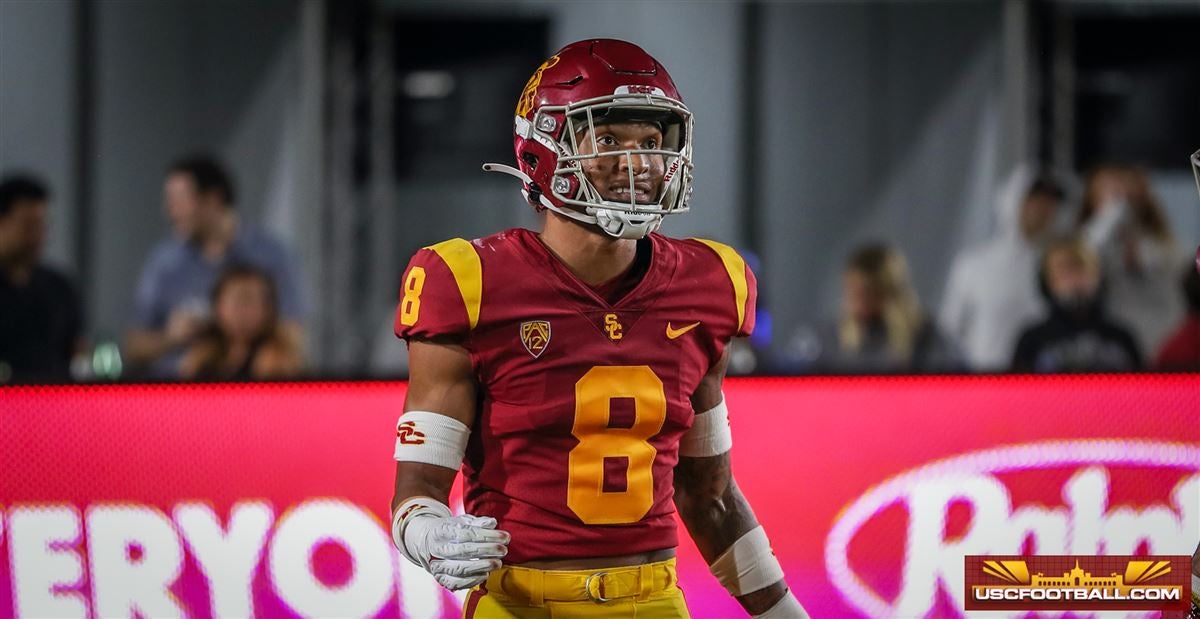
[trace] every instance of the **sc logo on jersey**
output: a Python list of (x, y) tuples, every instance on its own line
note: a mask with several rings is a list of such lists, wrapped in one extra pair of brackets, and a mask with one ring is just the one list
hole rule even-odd
[(611, 341), (620, 341), (623, 337), (623, 326), (619, 321), (618, 315), (614, 313), (609, 313), (604, 316), (604, 328)]

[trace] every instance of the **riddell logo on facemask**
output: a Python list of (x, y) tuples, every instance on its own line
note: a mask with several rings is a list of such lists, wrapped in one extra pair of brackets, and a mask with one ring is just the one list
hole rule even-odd
[[(826, 538), (825, 555), (829, 579), (848, 603), (867, 616), (885, 618), (965, 613), (968, 601), (969, 568), (963, 558), (974, 555), (982, 561), (1024, 560), (1047, 580), (1069, 577), (1078, 557), (1082, 568), (1096, 578), (1111, 579), (1114, 571), (1125, 577), (1129, 559), (1148, 560), (1155, 557), (1129, 555), (1179, 555), (1193, 551), (1200, 520), (1200, 447), (1188, 444), (1115, 439), (1021, 444), (965, 454), (910, 470), (876, 485), (844, 509)], [(1041, 569), (1034, 566), (1035, 555), (1071, 555), (1070, 565)], [(1119, 568), (1106, 563), (1096, 570), (1089, 561), (1099, 555), (1121, 555)], [(1174, 572), (1191, 572), (1170, 564)], [(1164, 609), (1165, 598), (1152, 608)], [(1008, 608), (989, 604), (987, 610)]]
[(672, 161), (671, 165), (668, 169), (664, 176), (663, 180), (663, 184), (667, 186), (680, 167), (680, 163), (678, 157)]

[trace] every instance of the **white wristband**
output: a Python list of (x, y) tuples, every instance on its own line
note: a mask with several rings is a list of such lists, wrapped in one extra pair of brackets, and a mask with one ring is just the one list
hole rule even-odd
[(777, 559), (772, 551), (764, 529), (760, 525), (745, 534), (736, 541), (709, 566), (711, 572), (725, 588), (735, 597), (763, 589), (783, 579), (784, 573)]
[(470, 434), (469, 428), (461, 422), (447, 415), (432, 412), (415, 410), (406, 412), (400, 417), (397, 426), (397, 436), (394, 453), (394, 460), (418, 462), (440, 466), (457, 471), (461, 466)]
[(721, 402), (710, 410), (696, 413), (692, 427), (682, 435), (678, 455), (688, 457), (709, 457), (722, 454), (730, 450), (732, 446), (732, 435), (728, 418), (728, 412), (723, 393)]
[(779, 601), (766, 611), (760, 614), (753, 616), (753, 619), (808, 619), (809, 615), (797, 599), (789, 590)]
[(418, 496), (409, 498), (398, 506), (393, 516), (391, 529), (393, 542), (402, 555), (415, 564), (427, 568), (427, 560), (412, 552), (405, 543), (405, 531), (409, 523), (418, 517), (439, 517), (448, 518), (453, 516), (449, 507), (437, 500), (426, 496)]

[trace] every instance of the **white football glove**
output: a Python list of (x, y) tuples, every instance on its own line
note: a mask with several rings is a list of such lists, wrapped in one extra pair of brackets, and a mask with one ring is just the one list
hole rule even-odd
[[(485, 582), (489, 573), (501, 566), (501, 558), (506, 555), (510, 536), (507, 532), (495, 529), (497, 522), (494, 518), (466, 515), (452, 516), (448, 507), (427, 497), (420, 497), (405, 503), (397, 511), (400, 516), (392, 529), (397, 546), (406, 557), (432, 574), (438, 583), (450, 590), (466, 589)], [(413, 502), (421, 502), (420, 506), (403, 516)]]

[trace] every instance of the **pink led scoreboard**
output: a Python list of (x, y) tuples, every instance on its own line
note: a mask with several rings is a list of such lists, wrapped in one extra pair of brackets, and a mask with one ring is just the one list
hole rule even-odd
[[(294, 384), (0, 388), (0, 616), (299, 616), (458, 617), (461, 598), (446, 592), (392, 549), (387, 526), (393, 471), (390, 456), (404, 383), (298, 383)], [(1191, 554), (1200, 538), (1200, 377), (1193, 375), (1124, 376), (730, 379), (726, 387), (734, 432), (734, 473), (770, 536), (792, 587), (815, 617), (963, 617), (963, 554)], [(743, 617), (688, 541), (680, 549), (681, 584), (695, 617)]]

